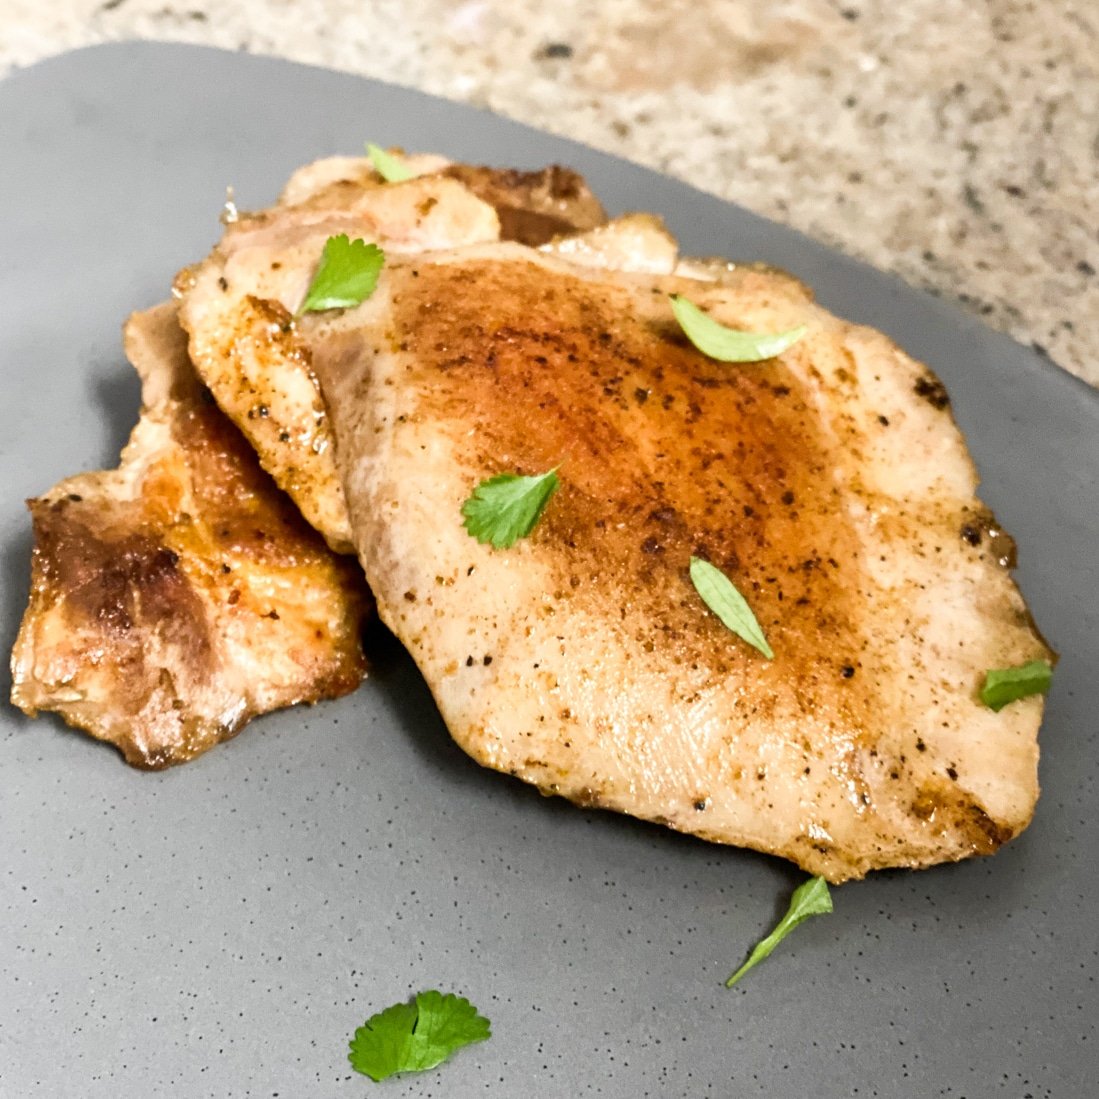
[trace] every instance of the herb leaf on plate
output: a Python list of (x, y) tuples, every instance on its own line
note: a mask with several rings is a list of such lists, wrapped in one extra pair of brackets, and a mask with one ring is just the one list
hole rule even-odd
[(368, 243), (360, 239), (350, 240), (345, 233), (327, 239), (317, 268), (297, 315), (315, 311), (353, 307), (370, 297), (374, 290), (385, 261), (384, 252), (374, 243)]
[(727, 627), (769, 659), (773, 659), (774, 654), (754, 614), (744, 598), (732, 582), (722, 571), (703, 559), (692, 556), (690, 563), (690, 578), (696, 590), (706, 605)]
[(788, 911), (772, 932), (757, 944), (744, 964), (730, 976), (725, 987), (732, 987), (751, 969), (769, 956), (777, 945), (804, 920), (812, 916), (832, 913), (833, 909), (832, 901), (828, 886), (823, 877), (814, 877), (802, 883), (793, 893)]
[(413, 1003), (399, 1003), (373, 1015), (356, 1031), (350, 1043), (348, 1058), (354, 1069), (378, 1082), (398, 1073), (423, 1071), (435, 1067), (464, 1046), (488, 1039), (491, 1035), (490, 1024), (466, 998), (452, 994), (444, 994), (433, 990), (417, 994)]
[(988, 670), (980, 694), (982, 702), (996, 712), (1010, 703), (1035, 694), (1046, 694), (1052, 683), (1052, 666), (1047, 660), (1035, 660), (1015, 667)]
[(525, 476), (509, 473), (499, 474), (480, 483), (461, 507), (465, 529), (481, 543), (490, 543), (497, 549), (510, 547), (520, 538), (528, 536), (537, 523), (550, 499), (560, 486), (555, 467), (542, 475)]
[(687, 337), (696, 348), (709, 357), (724, 362), (756, 362), (772, 358), (782, 353), (803, 337), (807, 329), (802, 325), (774, 334), (749, 332), (732, 329), (720, 324), (693, 303), (680, 295), (670, 295), (670, 301), (676, 318)]
[(367, 143), (366, 148), (374, 168), (385, 182), (393, 183), (405, 181), (414, 178), (414, 173), (407, 166), (402, 159), (388, 152), (374, 143)]

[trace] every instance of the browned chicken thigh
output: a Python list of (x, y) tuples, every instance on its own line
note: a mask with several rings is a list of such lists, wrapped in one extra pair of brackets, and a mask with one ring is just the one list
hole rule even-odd
[(12, 656), (13, 702), (28, 713), (55, 710), (69, 723), (117, 746), (130, 764), (153, 769), (188, 760), (237, 732), (252, 716), (282, 707), (345, 694), (357, 687), (365, 671), (359, 630), (370, 599), (355, 563), (333, 555), (259, 466), (254, 452), (212, 401), (190, 366), (173, 302), (132, 317), (126, 328), (126, 351), (142, 378), (143, 410), (117, 470), (77, 474), (30, 503), (35, 532), (31, 597)]
[[(372, 297), (356, 309), (307, 317), (298, 325), (329, 406), (356, 545), (382, 617), (414, 655), (457, 742), (478, 761), (583, 804), (619, 810), (712, 840), (779, 854), (836, 883), (884, 866), (918, 867), (990, 852), (1027, 826), (1037, 797), (1037, 733), (1043, 702), (1034, 696), (995, 714), (977, 697), (985, 670), (1049, 656), (1004, 563), (1004, 538), (977, 497), (975, 472), (938, 380), (879, 333), (842, 322), (814, 304), (804, 286), (774, 271), (695, 266), (711, 280), (587, 270), (509, 243), (422, 257), (393, 257)], [(530, 538), (504, 550), (479, 544), (463, 529), (461, 507), (479, 481), (501, 472), (539, 473), (558, 466), (561, 486)], [(713, 361), (688, 343), (673, 318), (668, 295), (685, 294), (727, 326), (766, 333), (806, 325), (805, 338), (775, 359), (744, 365)], [(710, 614), (688, 578), (691, 557), (706, 558), (730, 577), (751, 605), (775, 653), (768, 661)]]

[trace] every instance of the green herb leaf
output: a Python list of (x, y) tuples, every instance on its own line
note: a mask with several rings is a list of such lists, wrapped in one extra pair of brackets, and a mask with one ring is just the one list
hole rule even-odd
[(1047, 660), (1035, 660), (1016, 667), (988, 670), (980, 694), (982, 702), (993, 710), (998, 711), (1011, 702), (1036, 694), (1046, 694), (1052, 683), (1052, 667)]
[(757, 619), (739, 591), (722, 571), (703, 559), (692, 557), (690, 561), (690, 578), (696, 590), (706, 605), (727, 627), (769, 659), (773, 659), (774, 654), (763, 633)]
[(414, 174), (401, 159), (389, 153), (374, 143), (367, 143), (366, 148), (374, 168), (382, 177), (384, 181), (391, 183), (401, 182), (414, 178)]
[(732, 987), (751, 969), (769, 956), (777, 945), (795, 928), (806, 919), (812, 916), (832, 913), (833, 907), (828, 886), (823, 877), (814, 877), (801, 884), (793, 893), (788, 911), (772, 932), (755, 947), (747, 960), (726, 982), (726, 987)]
[(555, 468), (541, 475), (524, 476), (508, 473), (498, 475), (480, 483), (461, 507), (465, 529), (481, 543), (490, 543), (497, 549), (510, 547), (520, 538), (528, 536), (541, 516), (549, 500), (559, 487), (559, 480)]
[(398, 1073), (422, 1071), (435, 1067), (464, 1046), (487, 1039), (491, 1036), (490, 1024), (465, 998), (452, 994), (444, 995), (437, 991), (418, 993), (413, 1003), (396, 1004), (370, 1017), (356, 1032), (350, 1043), (348, 1059), (355, 1070), (378, 1082)]
[(757, 362), (777, 356), (801, 339), (808, 329), (803, 325), (775, 334), (755, 333), (736, 330), (723, 326), (690, 301), (679, 295), (670, 295), (673, 312), (684, 332), (695, 347), (709, 357), (724, 362)]
[(327, 239), (315, 274), (298, 312), (298, 316), (307, 312), (358, 306), (373, 293), (385, 260), (384, 252), (375, 244), (358, 239), (351, 241), (345, 233)]

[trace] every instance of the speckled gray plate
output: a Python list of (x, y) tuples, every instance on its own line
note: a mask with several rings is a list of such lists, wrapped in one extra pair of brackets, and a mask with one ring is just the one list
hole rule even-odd
[(474, 766), (450, 741), (422, 682), (393, 641), (379, 640), (376, 675), (351, 699), (265, 718), (194, 764), (155, 776), (128, 770), (114, 753), (45, 719), (30, 723), (6, 707), (0, 719), (0, 1095), (125, 1099), (214, 1096), (336, 1097), (373, 1091), (345, 1062), (347, 1036), (371, 1012), (427, 986), (464, 992), (492, 1018), (495, 1036), (435, 1073), (385, 1084), (385, 1095), (539, 1097), (1086, 1096), (1099, 1075), (1097, 728), (1099, 705), (1099, 398), (1065, 372), (939, 302), (789, 231), (650, 172), (484, 113), (345, 75), (191, 47), (133, 44), (82, 50), (17, 74), (0, 86), (0, 439), (4, 646), (10, 646), (26, 594), (30, 537), (22, 500), (75, 470), (112, 465), (137, 411), (137, 382), (120, 355), (119, 325), (128, 312), (164, 298), (174, 271), (209, 248), (228, 182), (245, 206), (266, 203), (298, 163), (374, 140), (518, 167), (561, 161), (581, 169), (612, 210), (659, 210), (690, 251), (769, 260), (802, 275), (831, 309), (884, 329), (944, 377), (984, 478), (984, 495), (1021, 544), (1020, 581), (1049, 639), (1063, 653), (1042, 736), (1044, 793), (1033, 828), (995, 858), (916, 874), (887, 873), (837, 891), (835, 916), (806, 923), (769, 961), (730, 993), (721, 982), (777, 914), (799, 874), (781, 861), (711, 846), (612, 815), (583, 812)]

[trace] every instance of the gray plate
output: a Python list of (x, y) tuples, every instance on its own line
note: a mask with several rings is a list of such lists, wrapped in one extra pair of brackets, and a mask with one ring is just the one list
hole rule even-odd
[(476, 767), (450, 741), (420, 678), (392, 640), (380, 639), (377, 674), (351, 699), (259, 720), (235, 741), (180, 769), (150, 776), (126, 769), (114, 752), (45, 720), (2, 712), (0, 836), (0, 1093), (5, 1097), (332, 1096), (370, 1093), (373, 1084), (348, 1072), (345, 1040), (366, 1015), (421, 988), (463, 991), (492, 1018), (495, 1036), (435, 1073), (386, 1084), (387, 1095), (510, 1096), (1087, 1096), (1097, 1076), (1099, 836), (1095, 801), (1099, 667), (1099, 398), (1079, 381), (951, 308), (788, 230), (635, 166), (465, 107), (333, 72), (189, 47), (129, 43), (77, 52), (17, 74), (0, 86), (0, 435), (3, 643), (9, 646), (25, 599), (30, 541), (22, 500), (75, 470), (112, 465), (137, 411), (137, 385), (119, 350), (119, 324), (129, 311), (164, 298), (173, 273), (212, 244), (227, 182), (245, 206), (268, 202), (294, 165), (372, 140), (519, 167), (561, 161), (581, 169), (612, 210), (659, 210), (689, 251), (770, 260), (804, 277), (834, 311), (884, 329), (944, 377), (984, 478), (984, 495), (1021, 545), (1020, 581), (1049, 640), (1063, 653), (1042, 736), (1044, 793), (1033, 828), (995, 858), (918, 873), (884, 873), (837, 891), (835, 916), (808, 922), (734, 992), (721, 986), (801, 876), (782, 861), (712, 846), (612, 815), (584, 812)]

